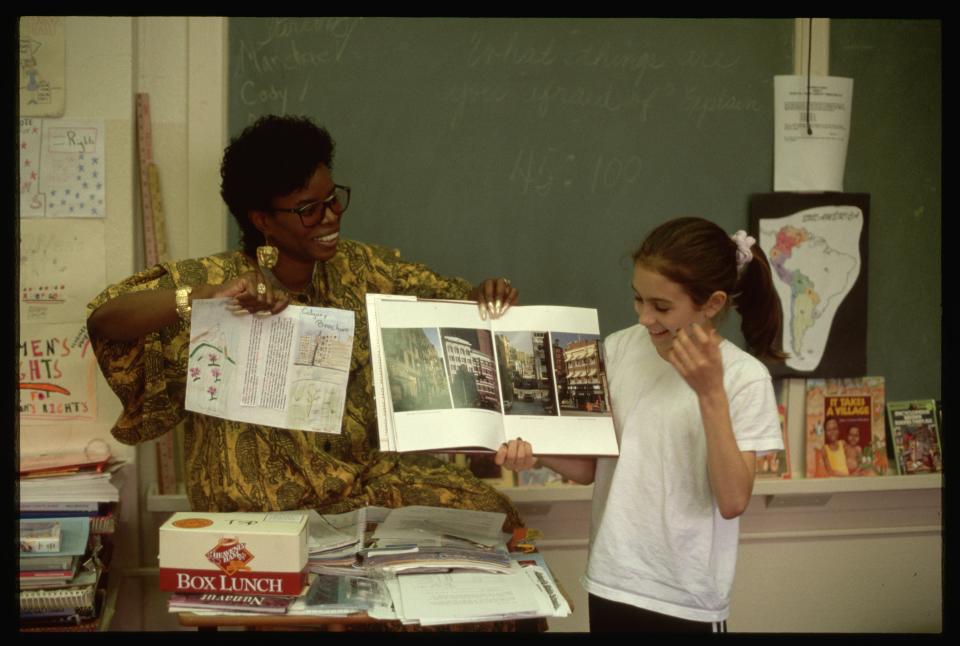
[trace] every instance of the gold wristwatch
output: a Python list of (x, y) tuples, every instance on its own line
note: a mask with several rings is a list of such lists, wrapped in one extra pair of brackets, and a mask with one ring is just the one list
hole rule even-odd
[(191, 312), (190, 295), (193, 289), (189, 286), (183, 286), (185, 287), (178, 288), (175, 293), (176, 305), (176, 310), (178, 315), (182, 321), (189, 323)]

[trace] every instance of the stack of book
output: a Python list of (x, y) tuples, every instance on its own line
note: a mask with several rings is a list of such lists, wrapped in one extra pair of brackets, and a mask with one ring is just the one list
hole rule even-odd
[[(19, 575), (21, 628), (79, 625), (95, 617), (95, 593), (98, 571), (95, 565), (84, 560), (90, 539), (90, 520), (85, 517), (61, 517), (41, 521), (26, 519), (20, 519), (20, 544)], [(41, 542), (31, 543), (44, 526), (54, 528), (46, 532)], [(49, 547), (56, 548), (40, 550)]]
[(63, 453), (48, 453), (40, 455), (24, 455), (20, 457), (19, 488), (19, 601), (21, 630), (96, 630), (106, 583), (106, 567), (112, 551), (112, 536), (115, 530), (119, 491), (111, 479), (123, 463), (108, 456), (92, 457), (83, 454)]

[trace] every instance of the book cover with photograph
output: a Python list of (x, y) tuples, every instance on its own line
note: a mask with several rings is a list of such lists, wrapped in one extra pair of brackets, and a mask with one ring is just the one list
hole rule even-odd
[(887, 409), (890, 437), (893, 448), (898, 474), (905, 475), (943, 472), (942, 455), (936, 401), (932, 399), (924, 400), (896, 401), (888, 402)]
[(806, 474), (808, 478), (877, 476), (886, 474), (889, 468), (886, 445), (885, 422), (885, 382), (883, 377), (863, 377), (844, 379), (808, 379), (806, 393)]
[(773, 379), (774, 392), (776, 397), (784, 450), (757, 451), (755, 472), (757, 478), (772, 479), (791, 479), (791, 473), (788, 428), (789, 390), (787, 386), (787, 378)]
[(19, 519), (19, 540), (20, 552), (45, 553), (55, 553), (60, 551), (61, 540), (61, 526), (58, 520), (31, 520)]

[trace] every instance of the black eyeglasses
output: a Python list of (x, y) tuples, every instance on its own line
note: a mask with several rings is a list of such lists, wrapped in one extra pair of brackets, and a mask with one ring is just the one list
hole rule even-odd
[(304, 227), (312, 226), (322, 220), (327, 209), (331, 210), (338, 215), (342, 215), (346, 210), (350, 201), (351, 190), (349, 186), (334, 185), (334, 189), (326, 199), (315, 201), (292, 208), (271, 208), (275, 212), (285, 212), (297, 214)]

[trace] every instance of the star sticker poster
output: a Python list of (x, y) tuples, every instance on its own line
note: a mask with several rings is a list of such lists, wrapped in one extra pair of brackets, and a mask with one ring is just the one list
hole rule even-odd
[(103, 120), (47, 119), (21, 118), (19, 124), (19, 164), (18, 169), (21, 217), (72, 218), (103, 218), (105, 213), (105, 129)]

